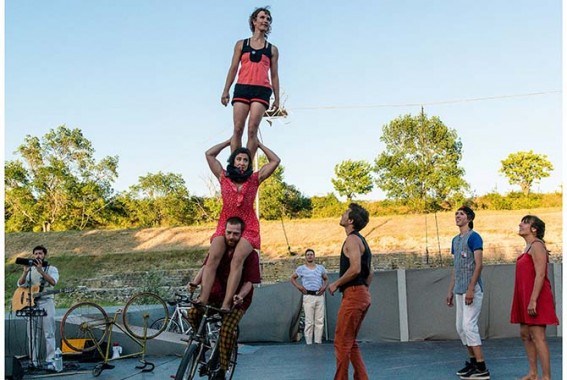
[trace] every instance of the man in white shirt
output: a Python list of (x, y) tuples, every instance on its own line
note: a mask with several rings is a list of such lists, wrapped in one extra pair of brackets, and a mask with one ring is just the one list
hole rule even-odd
[[(40, 317), (34, 317), (32, 326), (32, 330), (34, 334), (32, 350), (30, 356), (35, 367), (41, 367), (39, 360), (39, 355), (41, 332), (42, 330), (45, 341), (47, 369), (54, 370), (53, 363), (56, 349), (55, 328), (55, 307), (53, 295), (46, 295), (36, 299), (36, 305), (38, 309), (44, 309), (46, 313), (45, 317), (41, 317), (41, 323), (37, 319)], [(47, 265), (46, 257), (47, 253), (47, 249), (42, 246), (38, 246), (33, 249), (33, 265), (29, 266), (25, 266), (22, 274), (17, 283), (18, 287), (30, 287), (34, 285), (39, 285), (40, 292), (47, 290), (56, 285), (59, 279), (58, 269), (51, 265)]]
[[(305, 264), (299, 266), (291, 277), (291, 282), (303, 295), (303, 306), (305, 317), (305, 321), (304, 334), (307, 345), (314, 343), (318, 344), (322, 343), (322, 338), (324, 326), (325, 310), (325, 299), (324, 295), (328, 284), (328, 279), (326, 269), (321, 265), (315, 264), (315, 253), (313, 249), (307, 249), (305, 252)], [(297, 281), (301, 277), (301, 284)]]

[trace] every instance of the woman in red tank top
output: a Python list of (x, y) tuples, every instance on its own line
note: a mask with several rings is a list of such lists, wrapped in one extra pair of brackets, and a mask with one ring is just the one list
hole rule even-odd
[(280, 163), (279, 157), (264, 145), (259, 142), (259, 147), (267, 157), (268, 163), (263, 166), (256, 173), (252, 172), (252, 158), (249, 151), (245, 148), (239, 148), (230, 155), (226, 172), (217, 158), (220, 152), (230, 145), (231, 138), (210, 148), (206, 153), (207, 162), (212, 172), (220, 181), (223, 205), (216, 231), (211, 238), (211, 242), (207, 262), (204, 267), (202, 278), (202, 288), (199, 301), (203, 303), (207, 303), (219, 263), (227, 248), (225, 241), (225, 233), (226, 221), (231, 217), (238, 217), (244, 221), (244, 228), (242, 236), (236, 246), (232, 260), (230, 274), (228, 278), (226, 294), (222, 306), (226, 310), (231, 308), (233, 298), (241, 278), (243, 264), (245, 260), (252, 251), (260, 248), (260, 240), (259, 223), (254, 210), (254, 202), (259, 185), (273, 173)]
[(268, 7), (256, 9), (251, 15), (249, 19), (250, 28), (253, 34), (250, 38), (237, 41), (221, 98), (221, 103), (226, 107), (230, 100), (229, 92), (238, 72), (238, 80), (236, 84), (232, 101), (233, 109), (234, 130), (230, 145), (232, 151), (242, 146), (242, 137), (246, 121), (248, 117), (248, 137), (247, 146), (253, 158), (256, 153), (259, 142), (257, 135), (259, 125), (264, 114), (270, 105), (270, 97), (273, 93), (274, 99), (271, 109), (275, 111), (279, 108), (279, 100), (278, 49), (267, 41), (267, 37), (271, 30), (272, 17)]
[(515, 285), (511, 313), (511, 323), (520, 323), (520, 335), (526, 350), (529, 366), (529, 373), (521, 379), (526, 380), (534, 380), (538, 379), (537, 361), (539, 360), (542, 370), (542, 380), (551, 380), (550, 357), (549, 350), (546, 340), (546, 325), (557, 325), (559, 322), (555, 312), (554, 301), (550, 283), (547, 275), (548, 253), (543, 240), (545, 232), (545, 223), (536, 216), (528, 215), (521, 219), (519, 226), (519, 235), (523, 237), (526, 243), (526, 247), (523, 254), (518, 257), (516, 265)]

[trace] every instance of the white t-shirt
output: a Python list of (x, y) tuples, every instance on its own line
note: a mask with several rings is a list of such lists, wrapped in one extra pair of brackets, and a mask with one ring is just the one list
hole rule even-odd
[(318, 291), (323, 285), (323, 274), (327, 273), (325, 268), (321, 265), (316, 264), (316, 267), (313, 269), (308, 268), (306, 265), (302, 265), (297, 268), (295, 272), (301, 279), (302, 284), (305, 289), (309, 291)]

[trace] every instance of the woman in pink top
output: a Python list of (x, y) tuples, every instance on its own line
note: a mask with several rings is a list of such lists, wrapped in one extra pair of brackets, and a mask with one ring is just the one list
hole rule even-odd
[(226, 172), (217, 158), (218, 154), (231, 143), (231, 138), (210, 148), (206, 153), (207, 162), (213, 174), (219, 179), (223, 204), (217, 228), (211, 239), (211, 246), (209, 250), (208, 258), (203, 270), (202, 287), (199, 302), (207, 304), (218, 265), (227, 248), (224, 237), (226, 220), (231, 217), (240, 217), (245, 223), (241, 239), (236, 246), (227, 283), (226, 295), (221, 308), (229, 311), (232, 305), (232, 300), (241, 278), (242, 268), (244, 261), (253, 250), (260, 248), (259, 222), (254, 211), (254, 202), (259, 185), (273, 173), (280, 163), (280, 159), (276, 154), (260, 142), (258, 146), (266, 156), (269, 162), (256, 172), (252, 171), (252, 158), (247, 148), (239, 148), (232, 152), (228, 160)]
[(221, 97), (221, 103), (226, 107), (230, 101), (229, 90), (235, 80), (238, 72), (238, 78), (234, 88), (234, 93), (232, 98), (234, 130), (231, 140), (231, 152), (240, 147), (246, 121), (248, 118), (248, 136), (247, 147), (251, 153), (251, 157), (255, 157), (256, 151), (259, 146), (257, 134), (260, 122), (265, 112), (270, 107), (270, 96), (274, 98), (271, 109), (275, 111), (279, 108), (279, 88), (278, 61), (279, 53), (276, 46), (268, 42), (268, 36), (271, 30), (272, 16), (269, 7), (256, 8), (249, 18), (249, 23), (252, 34), (250, 38), (237, 41)]

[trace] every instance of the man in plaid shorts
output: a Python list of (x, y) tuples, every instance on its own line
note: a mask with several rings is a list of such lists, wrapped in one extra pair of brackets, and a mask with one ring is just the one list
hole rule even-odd
[[(225, 374), (228, 368), (231, 354), (237, 338), (236, 333), (239, 322), (252, 302), (253, 290), (253, 285), (261, 282), (259, 259), (257, 252), (252, 252), (245, 260), (240, 284), (233, 300), (234, 306), (232, 310), (223, 316), (219, 342), (220, 346), (220, 370), (214, 375), (213, 379), (225, 379)], [(226, 291), (227, 280), (229, 276), (232, 257), (237, 244), (245, 227), (243, 221), (237, 217), (232, 217), (227, 220), (225, 232), (225, 241), (227, 249), (219, 264), (209, 299), (211, 305), (219, 307), (224, 299)], [(187, 318), (195, 331), (203, 314), (200, 308), (190, 308)], [(192, 282), (188, 284), (189, 291), (193, 292), (201, 282), (201, 270)]]

